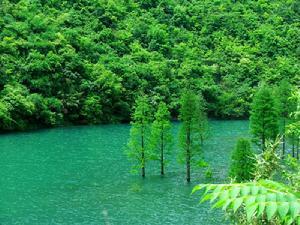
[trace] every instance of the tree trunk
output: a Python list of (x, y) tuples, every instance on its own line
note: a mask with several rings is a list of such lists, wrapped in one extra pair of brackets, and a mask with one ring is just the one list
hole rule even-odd
[(293, 134), (292, 139), (292, 156), (295, 157), (295, 139)]
[(190, 160), (191, 162), (190, 147), (191, 140), (190, 133), (190, 127), (188, 127), (186, 141), (186, 149), (187, 147), (186, 152), (186, 178), (187, 182), (190, 182), (191, 179), (190, 174)]
[(262, 129), (262, 136), (261, 137), (262, 141), (261, 139), (262, 143), (261, 142), (262, 145), (262, 152), (266, 151), (265, 150), (265, 121), (263, 117), (262, 120), (263, 118)]
[(298, 138), (297, 145), (297, 158), (299, 161), (299, 143), (300, 145), (299, 141), (300, 143), (300, 138)]
[(266, 151), (265, 150), (265, 135), (263, 131), (262, 138), (262, 152)]
[(283, 140), (282, 145), (282, 157), (286, 156), (285, 155), (286, 144), (285, 141), (285, 125), (286, 123), (284, 118), (283, 121), (283, 133), (282, 142)]
[(164, 135), (163, 130), (162, 128), (161, 139), (161, 160), (160, 158), (161, 164), (161, 175), (164, 175)]
[(145, 175), (145, 156), (144, 141), (144, 130), (142, 127), (141, 142), (141, 155), (142, 163), (141, 161), (142, 166), (141, 170), (142, 169), (141, 173), (142, 171), (142, 176), (144, 179)]

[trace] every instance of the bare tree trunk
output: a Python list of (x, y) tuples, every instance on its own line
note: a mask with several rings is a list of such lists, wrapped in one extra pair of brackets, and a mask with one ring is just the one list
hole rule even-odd
[(144, 179), (145, 175), (145, 156), (144, 141), (144, 128), (142, 128), (141, 141), (141, 149), (142, 147), (141, 152), (142, 166), (141, 170), (142, 168), (142, 176)]
[(299, 141), (300, 143), (300, 138), (298, 138), (297, 143), (297, 158), (299, 161), (299, 143), (300, 145)]
[(292, 139), (292, 156), (295, 157), (295, 139), (293, 134)]
[(264, 117), (263, 120), (262, 129), (262, 133), (261, 140), (262, 138), (261, 142), (262, 141), (261, 145), (262, 143), (262, 152), (266, 151), (265, 150), (265, 138), (266, 140), (265, 135), (265, 126)]
[(262, 152), (266, 151), (265, 150), (265, 135), (263, 131), (262, 138)]
[(285, 135), (285, 126), (286, 122), (284, 117), (283, 122), (283, 130), (282, 145), (282, 154), (283, 158), (285, 155), (286, 143), (285, 138), (286, 140)]
[(164, 175), (164, 135), (163, 130), (162, 128), (161, 139), (161, 160), (160, 158), (161, 164), (161, 175)]
[(186, 152), (186, 178), (187, 182), (190, 182), (191, 178), (190, 173), (190, 163), (191, 159), (190, 146), (191, 142), (190, 131), (190, 126), (189, 126), (187, 131), (186, 144), (186, 149), (187, 147)]

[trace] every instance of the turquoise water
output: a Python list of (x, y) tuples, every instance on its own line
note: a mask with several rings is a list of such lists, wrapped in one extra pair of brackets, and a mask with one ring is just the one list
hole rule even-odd
[[(129, 135), (129, 125), (106, 125), (71, 127), (1, 135), (0, 142), (0, 225), (18, 224), (27, 225), (60, 224), (96, 224), (131, 224), (201, 224), (206, 225), (213, 224), (225, 224), (222, 212), (215, 210), (210, 210), (208, 204), (199, 205), (199, 195), (190, 195), (193, 186), (202, 182), (223, 182), (226, 176), (229, 163), (230, 153), (237, 138), (248, 135), (248, 121), (210, 121), (210, 137), (204, 145), (205, 157), (210, 163), (213, 169), (213, 179), (205, 179), (202, 170), (193, 171), (191, 184), (185, 184), (184, 167), (173, 160), (168, 167), (164, 179), (159, 174), (159, 166), (151, 165), (147, 172), (145, 180), (136, 175), (129, 173), (130, 165), (123, 152), (123, 147), (126, 143)], [(174, 134), (178, 129), (178, 123), (174, 123)]]

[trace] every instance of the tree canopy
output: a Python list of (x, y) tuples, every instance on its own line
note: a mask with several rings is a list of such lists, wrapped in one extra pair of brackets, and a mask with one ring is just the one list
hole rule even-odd
[(254, 97), (253, 103), (252, 103), (251, 107), (250, 126), (254, 141), (264, 150), (267, 139), (275, 140), (276, 137), (279, 133), (279, 113), (276, 98), (274, 98), (271, 88), (267, 86), (262, 85), (257, 92)]
[(299, 22), (300, 6), (299, 1), (263, 0), (258, 1), (204, 0), (183, 1), (177, 0), (142, 1), (130, 0), (93, 0), (65, 1), (23, 0), (1, 0), (0, 8), (0, 115), (6, 114), (5, 118), (1, 116), (1, 130), (24, 129), (36, 124), (51, 126), (66, 122), (77, 123), (120, 122), (129, 120), (135, 100), (141, 89), (151, 97), (164, 96), (164, 101), (169, 105), (172, 116), (177, 116), (179, 107), (179, 91), (184, 85), (182, 79), (190, 80), (198, 91), (202, 92), (207, 103), (208, 115), (223, 118), (240, 118), (249, 116), (249, 106), (258, 83), (262, 81), (274, 85), (284, 78), (295, 84), (299, 83), (300, 35)]

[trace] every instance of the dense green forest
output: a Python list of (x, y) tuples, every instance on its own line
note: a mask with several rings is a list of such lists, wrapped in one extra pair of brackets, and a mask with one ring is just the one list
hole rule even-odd
[(36, 126), (53, 126), (65, 123), (100, 123), (125, 122), (129, 121), (135, 99), (142, 92), (150, 96), (152, 106), (163, 100), (170, 107), (172, 117), (178, 117), (181, 93), (187, 82), (196, 90), (201, 92), (207, 103), (208, 116), (220, 118), (244, 118), (249, 116), (250, 103), (259, 83), (263, 82), (273, 85), (285, 78), (293, 84), (299, 83), (300, 41), (300, 2), (296, 0), (270, 0), (248, 1), (213, 0), (91, 0), (63, 1), (59, 0), (1, 0), (0, 8), (0, 130), (13, 130), (24, 129)]

